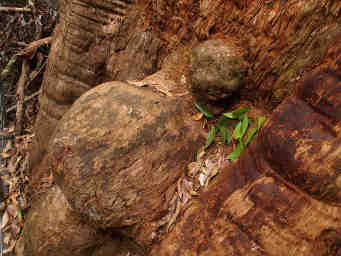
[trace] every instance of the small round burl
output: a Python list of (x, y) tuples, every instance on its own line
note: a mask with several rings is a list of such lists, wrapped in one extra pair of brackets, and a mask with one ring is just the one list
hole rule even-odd
[(206, 41), (193, 49), (190, 57), (189, 74), (189, 79), (191, 83), (191, 89), (195, 97), (202, 99), (207, 99), (213, 101), (221, 100), (230, 96), (241, 88), (245, 76), (247, 71), (247, 64), (243, 57), (243, 49), (236, 44), (234, 40), (215, 39)]

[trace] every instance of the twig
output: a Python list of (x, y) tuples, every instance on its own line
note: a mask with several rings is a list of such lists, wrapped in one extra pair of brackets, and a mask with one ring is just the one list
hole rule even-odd
[(45, 44), (50, 44), (52, 40), (52, 37), (47, 37), (45, 38), (31, 42), (27, 47), (20, 51), (15, 55), (19, 56), (23, 56), (27, 57), (32, 58), (36, 51), (39, 47)]
[(16, 56), (14, 56), (16, 55), (12, 56), (5, 68), (1, 73), (0, 75), (0, 79), (4, 79), (6, 78), (8, 74), (12, 72), (14, 67), (15, 67), (16, 60)]
[(16, 21), (17, 17), (18, 16), (14, 15), (13, 16), (9, 22), (8, 21), (6, 28), (2, 31), (6, 31), (6, 33), (4, 37), (3, 37), (1, 41), (3, 41), (0, 44), (0, 50), (7, 41), (9, 37), (13, 30), (11, 29), (9, 29), (14, 22)]
[(20, 76), (17, 85), (17, 94), (16, 92), (17, 102), (16, 120), (15, 133), (16, 135), (20, 135), (22, 133), (23, 121), (22, 123), (23, 115), (23, 109), (24, 101), (25, 97), (24, 92), (25, 85), (27, 81), (27, 74), (29, 69), (29, 65), (28, 61), (25, 57), (23, 60), (22, 67), (21, 75)]
[(29, 76), (28, 86), (27, 84), (28, 87), (30, 83), (36, 78), (46, 65), (47, 61), (45, 61), (38, 69), (37, 67), (34, 71), (33, 70)]
[[(38, 91), (29, 96), (25, 97), (24, 102), (26, 102), (32, 99), (37, 96), (41, 93), (41, 90)], [(6, 110), (6, 113), (8, 113), (16, 109), (17, 107), (17, 105), (15, 105), (11, 107)]]
[(14, 7), (0, 7), (0, 12), (32, 12), (31, 8), (23, 7), (24, 8)]

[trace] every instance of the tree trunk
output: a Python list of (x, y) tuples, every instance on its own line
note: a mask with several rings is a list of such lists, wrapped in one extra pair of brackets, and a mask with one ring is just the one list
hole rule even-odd
[[(341, 128), (341, 85), (341, 36), (339, 42), (330, 52), (327, 59), (328, 64), (316, 70), (312, 75), (308, 76), (298, 88), (295, 96), (288, 99), (276, 109), (266, 124), (258, 138), (236, 164), (224, 170), (206, 192), (185, 211), (184, 215), (171, 233), (160, 244), (153, 247), (151, 255), (274, 255), (278, 256), (293, 255), (312, 255), (316, 256), (329, 255), (339, 255), (341, 251), (340, 242), (341, 227), (340, 162), (341, 138), (339, 132)], [(335, 58), (335, 62), (330, 62), (330, 57)]]
[(60, 22), (54, 34), (54, 41), (49, 58), (48, 70), (45, 75), (40, 111), (36, 125), (36, 139), (31, 161), (33, 166), (40, 161), (56, 123), (71, 105), (81, 94), (105, 80), (114, 80), (139, 79), (156, 71), (165, 56), (181, 46), (189, 47), (196, 42), (218, 37), (237, 38), (247, 51), (247, 59), (250, 65), (247, 85), (243, 92), (246, 97), (253, 100), (260, 98), (272, 107), (282, 101), (293, 89), (297, 80), (304, 74), (320, 63), (328, 46), (333, 43), (339, 30), (341, 3), (337, 1), (301, 0), (282, 1), (278, 0), (268, 1), (245, 0), (241, 1), (205, 0), (199, 2), (194, 0), (178, 1), (167, 1), (163, 0), (143, 1), (134, 4), (129, 0), (123, 0), (104, 2), (97, 0), (61, 1)]
[[(119, 228), (155, 255), (338, 255), (341, 229), (339, 165), (340, 139), (340, 97), (341, 1), (302, 0), (245, 0), (241, 1), (229, 0), (176, 1), (160, 0), (132, 2), (128, 0), (103, 1), (99, 0), (61, 1), (61, 20), (56, 29), (40, 101), (41, 107), (35, 129), (36, 137), (32, 152), (33, 181), (37, 182), (51, 170), (55, 173), (57, 182), (77, 216), (88, 215), (83, 219), (103, 228)], [(167, 235), (168, 228), (153, 225), (167, 210), (170, 199), (166, 193), (167, 189), (153, 179), (136, 182), (135, 177), (142, 177), (144, 172), (153, 174), (166, 173), (153, 154), (152, 164), (141, 163), (144, 167), (138, 171), (134, 168), (125, 169), (115, 152), (121, 152), (118, 141), (126, 136), (123, 125), (130, 124), (129, 120), (118, 128), (120, 136), (105, 132), (93, 141), (94, 132), (102, 122), (91, 122), (99, 118), (95, 112), (84, 119), (87, 107), (92, 111), (99, 106), (109, 109), (105, 103), (82, 106), (81, 121), (78, 129), (76, 112), (72, 111), (64, 116), (75, 100), (88, 90), (107, 80), (128, 80), (141, 79), (161, 69), (169, 71), (174, 81), (187, 76), (187, 66), (191, 49), (199, 42), (214, 38), (232, 40), (244, 49), (249, 68), (245, 86), (240, 93), (238, 100), (246, 99), (267, 109), (273, 109), (288, 95), (293, 95), (276, 109), (257, 140), (238, 162), (230, 167), (225, 166), (214, 182), (183, 214), (173, 230)], [(67, 147), (68, 141), (87, 135), (94, 150), (101, 150), (104, 138), (115, 140), (114, 146), (105, 142), (108, 151), (98, 151), (103, 157), (97, 157), (97, 151), (88, 151), (87, 145), (74, 141)], [(130, 195), (121, 195), (121, 190), (134, 194), (141, 206), (152, 210), (151, 216), (137, 216), (134, 212), (147, 212), (139, 206), (126, 204), (131, 201)], [(38, 165), (48, 146), (55, 139), (66, 139), (60, 153), (57, 146), (49, 148), (49, 157), (39, 169)], [(169, 183), (170, 190), (175, 190), (176, 178), (180, 179), (181, 171), (160, 177)], [(184, 168), (186, 158), (190, 163), (191, 148), (181, 145), (182, 156), (179, 168)], [(166, 141), (167, 146), (172, 147), (171, 133), (165, 125), (165, 137), (155, 136), (155, 140)], [(174, 130), (174, 144), (182, 136), (190, 141), (181, 128)], [(110, 122), (110, 114), (106, 113), (104, 124), (112, 130), (119, 121)], [(297, 90), (298, 81), (316, 67), (320, 68), (310, 77), (303, 80), (301, 87)], [(69, 129), (54, 131), (63, 115), (65, 119), (58, 125), (73, 124)], [(158, 202), (159, 212), (148, 204), (148, 194)], [(124, 199), (122, 205), (117, 208), (110, 194)], [(104, 193), (100, 200), (95, 199), (103, 187), (111, 193)], [(179, 123), (184, 124), (187, 116), (180, 112)], [(130, 148), (123, 156), (128, 158), (136, 152)], [(82, 151), (92, 158), (88, 161), (82, 161)], [(95, 192), (86, 188), (91, 182), (97, 187)], [(111, 183), (117, 173), (122, 179)], [(126, 207), (127, 213), (116, 212), (120, 208)], [(137, 134), (146, 127), (137, 125)], [(166, 165), (170, 163), (160, 149)], [(131, 142), (136, 134), (130, 133), (128, 137)], [(141, 148), (149, 148), (148, 143), (141, 143)], [(136, 104), (130, 98), (125, 104)], [(109, 176), (104, 173), (109, 170), (114, 170)], [(74, 117), (73, 121), (64, 120), (70, 116)], [(121, 113), (132, 113), (128, 108)], [(161, 198), (155, 199), (159, 190)], [(146, 102), (155, 96), (147, 96)], [(145, 198), (137, 198), (140, 192)], [(114, 97), (111, 92), (106, 97)], [(187, 105), (178, 104), (183, 109)], [(123, 92), (131, 89), (119, 89)], [(67, 176), (74, 175), (74, 180)]]
[[(116, 80), (135, 79), (140, 79), (156, 71), (158, 53), (160, 46), (160, 40), (152, 36), (151, 32), (136, 33), (136, 26), (142, 19), (136, 6), (131, 10), (132, 1), (128, 0), (106, 1), (93, 1), (82, 0), (78, 1), (60, 1), (60, 22), (56, 27), (46, 72), (44, 76), (43, 89), (40, 99), (40, 109), (35, 126), (35, 139), (31, 156), (31, 168), (37, 166), (45, 152), (51, 135), (58, 121), (71, 106), (76, 99), (85, 92), (106, 80), (106, 73), (110, 72), (110, 77)], [(111, 70), (107, 71), (106, 64), (112, 60)], [(148, 44), (148, 49), (144, 50)], [(125, 16), (129, 13), (129, 17)]]

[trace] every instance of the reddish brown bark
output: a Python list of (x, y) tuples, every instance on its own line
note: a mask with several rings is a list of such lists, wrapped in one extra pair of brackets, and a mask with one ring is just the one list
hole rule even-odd
[[(75, 218), (86, 215), (82, 220), (103, 228), (117, 227), (149, 249), (152, 255), (339, 255), (341, 226), (340, 216), (340, 118), (340, 13), (341, 3), (337, 1), (264, 0), (228, 1), (195, 0), (175, 1), (158, 0), (137, 2), (119, 26), (112, 29), (111, 37), (104, 35), (111, 24), (111, 13), (117, 14), (117, 5), (107, 6), (108, 2), (98, 1), (99, 11), (91, 20), (93, 1), (63, 1), (61, 22), (55, 33), (55, 41), (51, 50), (49, 68), (45, 76), (44, 91), (40, 101), (42, 106), (36, 126), (36, 165), (44, 154), (47, 146), (51, 144), (37, 180), (52, 170), (66, 198), (74, 210)], [(135, 121), (131, 125), (125, 116), (133, 113), (126, 106), (135, 106), (134, 100), (143, 90), (119, 84), (120, 97), (114, 97), (114, 104), (110, 105), (111, 92), (106, 95), (102, 86), (99, 93), (84, 95), (68, 114), (64, 115), (78, 97), (105, 79), (139, 79), (170, 63), (165, 57), (174, 52), (181, 71), (171, 73), (176, 80), (185, 75), (189, 51), (194, 44), (207, 39), (234, 37), (247, 52), (247, 60), (250, 65), (246, 86), (241, 93), (241, 97), (261, 102), (271, 108), (295, 91), (301, 76), (319, 65), (316, 71), (304, 79), (294, 95), (276, 109), (257, 139), (236, 164), (223, 169), (214, 182), (180, 217), (173, 231), (166, 235), (167, 227), (158, 222), (166, 214), (171, 195), (176, 189), (176, 184), (191, 156), (197, 149), (197, 141), (186, 134), (186, 105), (169, 99), (160, 99), (162, 107), (156, 108), (151, 102), (159, 97), (153, 92), (143, 93), (141, 109), (147, 119), (146, 123)], [(133, 142), (136, 131), (144, 131), (135, 150)], [(166, 117), (144, 127), (152, 119), (161, 115), (162, 109)], [(148, 128), (164, 132), (162, 136), (152, 136)], [(40, 236), (32, 237), (26, 232), (26, 239), (40, 240)], [(140, 155), (146, 156), (146, 162), (137, 162)], [(194, 125), (188, 131), (199, 136)], [(153, 113), (149, 119), (147, 106), (151, 108)], [(115, 119), (110, 112), (117, 114), (121, 118)], [(41, 218), (49, 214), (42, 211)], [(56, 131), (57, 123), (64, 116)], [(61, 241), (66, 237), (60, 232)], [(91, 243), (98, 238), (92, 236)], [(56, 230), (61, 226), (56, 222)], [(159, 240), (160, 244), (152, 243)]]
[(276, 109), (262, 130), (261, 134), (248, 151), (230, 168), (226, 168), (205, 193), (186, 211), (175, 229), (160, 245), (153, 248), (151, 255), (339, 255), (340, 251), (341, 218), (340, 197), (340, 184), (339, 180), (341, 140), (339, 132), (341, 128), (340, 102), (341, 82), (341, 40), (337, 47), (330, 50), (327, 59), (333, 55), (334, 62), (323, 65), (312, 74), (304, 79), (295, 96), (288, 99)]

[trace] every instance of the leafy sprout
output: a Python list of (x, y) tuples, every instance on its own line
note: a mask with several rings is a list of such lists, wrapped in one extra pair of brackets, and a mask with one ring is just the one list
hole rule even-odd
[(195, 107), (201, 112), (208, 118), (213, 118), (214, 116), (210, 111), (203, 107), (198, 103), (194, 103)]
[[(243, 106), (231, 112), (225, 113), (220, 118), (215, 126), (211, 128), (208, 134), (205, 145), (205, 149), (209, 147), (213, 142), (218, 133), (222, 134), (221, 135), (223, 145), (224, 144), (229, 144), (233, 139), (239, 142), (234, 151), (225, 158), (228, 160), (234, 161), (238, 159), (241, 154), (252, 140), (256, 136), (263, 124), (267, 117), (263, 116), (258, 118), (257, 126), (251, 130), (246, 138), (246, 134), (250, 124), (251, 124), (251, 119), (250, 121), (247, 114), (250, 110), (250, 107), (246, 106)], [(201, 112), (208, 118), (213, 118), (214, 116), (210, 111), (204, 108), (197, 103), (195, 103), (196, 108)], [(234, 128), (233, 132), (231, 137), (229, 130), (226, 126), (226, 123), (228, 119), (238, 120)]]

